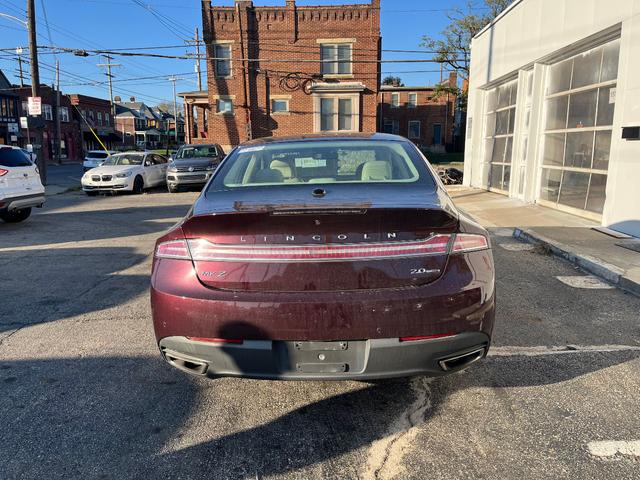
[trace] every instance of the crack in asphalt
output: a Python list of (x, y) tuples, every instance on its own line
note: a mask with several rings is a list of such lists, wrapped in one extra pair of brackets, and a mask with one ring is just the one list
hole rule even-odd
[(432, 405), (430, 384), (433, 379), (424, 377), (411, 379), (411, 387), (416, 397), (412, 404), (403, 412), (389, 428), (386, 437), (376, 441), (371, 445), (364, 478), (374, 478), (378, 480), (384, 480), (397, 477), (405, 470), (401, 463), (412, 441), (418, 433), (417, 427), (424, 422), (425, 417)]

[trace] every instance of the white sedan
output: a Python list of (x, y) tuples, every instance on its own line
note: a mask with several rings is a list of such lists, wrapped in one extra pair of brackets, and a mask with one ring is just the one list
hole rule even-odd
[(98, 167), (87, 171), (81, 179), (82, 189), (88, 195), (94, 195), (101, 191), (128, 191), (138, 194), (147, 188), (165, 184), (166, 180), (167, 159), (160, 155), (148, 152), (127, 152), (113, 155)]

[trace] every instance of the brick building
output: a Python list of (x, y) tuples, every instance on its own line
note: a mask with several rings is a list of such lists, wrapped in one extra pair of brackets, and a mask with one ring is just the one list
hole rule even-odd
[(19, 98), (12, 86), (1, 70), (0, 73), (0, 145), (8, 145), (10, 144), (17, 145), (19, 138), (19, 113), (18, 104)]
[(294, 0), (287, 0), (283, 7), (255, 7), (251, 0), (236, 0), (235, 7), (211, 7), (211, 0), (202, 0), (203, 29), (207, 53), (208, 89), (207, 102), (202, 101), (203, 91), (181, 94), (185, 99), (185, 117), (187, 142), (216, 142), (227, 148), (252, 138), (290, 135), (326, 131), (376, 132), (376, 115), (380, 77), (380, 0), (372, 0), (370, 4), (327, 6), (297, 6)]
[[(103, 148), (96, 138), (96, 134), (102, 143), (110, 150), (115, 149), (121, 142), (121, 137), (115, 133), (111, 105), (109, 100), (78, 94), (70, 94), (69, 96), (73, 109), (73, 117), (79, 125), (82, 143), (83, 156), (90, 150), (99, 150)], [(94, 134), (91, 129), (96, 133)]]
[[(81, 160), (83, 155), (82, 144), (79, 125), (72, 115), (73, 106), (68, 96), (60, 94), (60, 105), (57, 110), (61, 120), (60, 125), (61, 132), (60, 145), (60, 155), (62, 160)], [(53, 161), (55, 156), (55, 145), (56, 131), (55, 110), (57, 91), (46, 85), (40, 85), (40, 94), (42, 105), (42, 118), (44, 126), (42, 130), (42, 156), (48, 161)], [(21, 116), (28, 117), (28, 99), (31, 95), (31, 86), (16, 88), (21, 104)], [(22, 129), (19, 145), (24, 147), (28, 144), (36, 144), (36, 133), (32, 130)]]
[[(387, 85), (383, 85), (380, 90), (380, 100), (378, 112), (379, 131), (401, 135), (408, 138), (423, 149), (436, 152), (443, 152), (452, 149), (455, 124), (456, 95), (436, 91), (436, 87), (432, 86), (420, 87), (402, 87)], [(451, 73), (447, 83), (452, 87), (456, 87), (457, 77), (456, 73)]]

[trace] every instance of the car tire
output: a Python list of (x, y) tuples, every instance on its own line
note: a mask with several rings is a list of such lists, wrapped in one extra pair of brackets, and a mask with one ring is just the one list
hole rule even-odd
[(30, 216), (32, 210), (30, 207), (23, 209), (0, 213), (0, 217), (4, 222), (9, 223), (17, 223), (21, 222), (25, 220)]
[(133, 194), (142, 194), (144, 189), (144, 181), (142, 177), (141, 176), (137, 176), (135, 177), (133, 186), (132, 191)]

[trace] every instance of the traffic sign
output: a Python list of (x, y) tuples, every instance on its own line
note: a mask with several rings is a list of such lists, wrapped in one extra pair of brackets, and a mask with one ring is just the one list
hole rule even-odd
[(36, 116), (38, 116), (42, 114), (42, 108), (41, 97), (28, 97), (28, 107), (29, 115)]
[(26, 117), (20, 117), (20, 124), (21, 128), (26, 129), (28, 128), (28, 118)]

